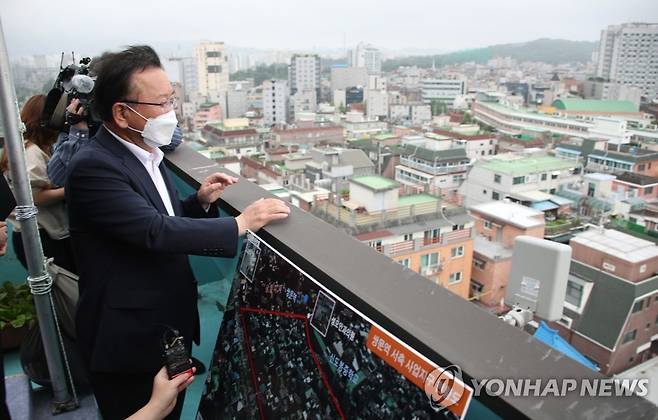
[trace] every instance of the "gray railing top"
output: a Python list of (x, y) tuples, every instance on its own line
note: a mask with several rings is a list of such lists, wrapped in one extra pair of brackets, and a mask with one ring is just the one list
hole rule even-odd
[[(508, 325), (481, 309), (422, 277), (311, 214), (293, 207), (289, 218), (261, 229), (260, 235), (317, 280), (394, 334), (441, 366), (456, 364), (460, 366), (466, 380), (487, 378), (514, 379), (531, 378), (558, 379), (603, 378), (599, 374), (551, 349), (524, 332)], [(505, 397), (481, 396), (476, 399), (504, 418), (570, 419), (575, 418), (652, 418), (656, 416), (655, 406), (640, 397), (581, 397), (576, 393), (561, 397)], [(203, 179), (214, 171), (228, 172), (212, 161), (183, 145), (166, 156), (169, 166), (190, 185), (198, 186)], [(225, 191), (218, 204), (229, 214), (236, 214), (258, 198), (275, 196), (241, 177), (240, 182)]]

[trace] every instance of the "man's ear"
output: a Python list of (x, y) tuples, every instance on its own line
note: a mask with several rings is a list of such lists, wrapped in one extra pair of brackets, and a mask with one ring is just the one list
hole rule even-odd
[(129, 125), (129, 124), (126, 118), (129, 111), (124, 104), (120, 103), (115, 103), (112, 107), (112, 114), (114, 122), (118, 127), (126, 129)]

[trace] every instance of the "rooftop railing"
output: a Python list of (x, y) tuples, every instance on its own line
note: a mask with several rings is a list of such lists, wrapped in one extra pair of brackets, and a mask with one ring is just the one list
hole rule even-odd
[[(602, 376), (543, 344), (526, 333), (501, 321), (497, 318), (415, 273), (311, 214), (293, 207), (289, 218), (261, 229), (258, 235), (320, 283), (349, 304), (440, 366), (460, 365), (465, 382), (487, 378), (514, 379), (564, 379), (603, 378)], [(655, 418), (657, 407), (640, 397), (590, 397), (568, 392), (564, 397), (534, 395), (519, 397), (483, 393), (473, 398), (466, 418), (534, 418), (538, 419), (613, 418)], [(167, 156), (169, 167), (190, 186), (196, 188), (204, 178), (214, 171), (223, 171), (218, 165), (183, 145)], [(257, 185), (242, 179), (225, 191), (218, 204), (226, 214), (235, 215), (258, 198), (275, 197)]]

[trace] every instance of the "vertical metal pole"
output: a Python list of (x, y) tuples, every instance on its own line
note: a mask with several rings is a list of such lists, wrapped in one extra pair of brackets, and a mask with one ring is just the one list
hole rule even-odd
[[(44, 264), (44, 256), (38, 231), (36, 213), (29, 210), (34, 208), (33, 198), (25, 162), (23, 141), (20, 133), (18, 108), (2, 24), (0, 20), (0, 111), (3, 117), (5, 137), (5, 147), (9, 157), (12, 182), (17, 203), (19, 208), (27, 209), (27, 217), (21, 221), (22, 238), (24, 246), (28, 268), (28, 280), (41, 281), (47, 284), (50, 280)], [(64, 406), (70, 405), (71, 397), (67, 384), (58, 338), (56, 333), (49, 287), (41, 294), (34, 294), (34, 301), (54, 396), (53, 405), (55, 411), (60, 412)]]

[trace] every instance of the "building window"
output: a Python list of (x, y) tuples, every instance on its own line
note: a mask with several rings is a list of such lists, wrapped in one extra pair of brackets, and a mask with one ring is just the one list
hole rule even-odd
[(651, 194), (653, 191), (653, 187), (648, 187), (644, 188), (644, 194)]
[(485, 188), (482, 192), (484, 192), (482, 193), (486, 195), (487, 194), (487, 190)]
[(473, 261), (473, 263), (474, 267), (479, 269), (482, 270), (485, 268), (486, 264), (486, 262), (485, 261), (478, 258), (474, 258)]
[(221, 52), (217, 51), (207, 51), (206, 54), (206, 56), (210, 58), (213, 57), (221, 57)]
[(492, 222), (488, 220), (484, 220), (483, 225), (485, 230), (486, 229), (491, 229), (492, 227)]
[(638, 171), (644, 171), (646, 168), (645, 164), (640, 164), (638, 167)]
[(543, 181), (547, 180), (547, 175), (546, 173), (542, 173), (541, 176), (541, 181)]
[(403, 241), (404, 239), (404, 241), (408, 241), (413, 239), (413, 234), (406, 234), (405, 233)]
[(567, 284), (567, 289), (565, 297), (565, 301), (579, 308), (581, 305), (582, 298), (584, 286), (573, 281), (569, 280)]
[(452, 273), (449, 277), (448, 283), (450, 284), (454, 284), (460, 282), (462, 279), (462, 272), (454, 272), (456, 273)]
[(632, 313), (641, 312), (644, 307), (644, 300), (642, 300), (635, 302), (635, 304), (633, 306)]
[(410, 259), (408, 258), (401, 260), (398, 262), (405, 267), (409, 268), (410, 266)]
[(436, 253), (431, 253), (423, 255), (422, 255), (420, 260), (421, 264), (421, 270), (428, 268), (434, 267), (438, 266), (439, 258), (439, 253), (434, 252)]
[(451, 257), (454, 258), (462, 257), (464, 254), (464, 246), (458, 246), (460, 247), (455, 247), (451, 249)]
[(437, 243), (440, 241), (440, 230), (438, 229), (434, 229), (430, 230), (424, 231), (424, 245), (427, 245)]
[(500, 200), (500, 194), (497, 192), (492, 192), (492, 199), (495, 200)]
[(518, 177), (514, 177), (513, 179), (513, 183), (514, 185), (523, 184), (525, 182), (525, 178), (524, 176), (520, 176)]
[(479, 296), (482, 292), (484, 286), (481, 284), (475, 281), (471, 281), (470, 287), (471, 291), (471, 295), (474, 297), (479, 298)]
[(636, 337), (637, 330), (635, 329), (626, 334), (623, 339), (622, 344), (623, 344), (634, 341)]
[(494, 181), (495, 183), (499, 183), (500, 185), (501, 181), (501, 175), (497, 174), (495, 174), (494, 177)]
[(207, 72), (210, 73), (221, 73), (222, 71), (222, 66), (220, 65), (210, 65), (212, 66), (207, 66)]

